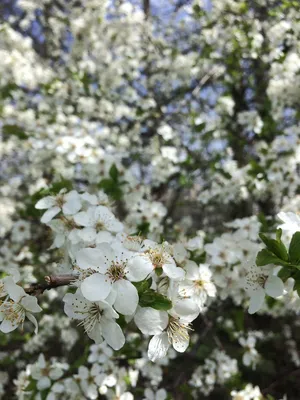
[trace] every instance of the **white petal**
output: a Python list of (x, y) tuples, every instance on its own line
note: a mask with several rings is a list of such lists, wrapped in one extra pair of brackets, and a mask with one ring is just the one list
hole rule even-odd
[(28, 295), (24, 297), (23, 297), (21, 301), (21, 303), (26, 310), (36, 313), (42, 311), (41, 307), (38, 305), (37, 298), (33, 296)]
[(83, 211), (78, 213), (73, 216), (74, 220), (76, 223), (77, 224), (84, 227), (90, 227), (94, 225), (96, 221), (94, 218), (94, 215), (93, 208), (89, 208), (88, 211)]
[(176, 301), (172, 310), (173, 311), (182, 319), (186, 322), (190, 322), (197, 318), (200, 312), (200, 310), (197, 304), (191, 299), (181, 299)]
[(34, 324), (35, 330), (34, 328), (34, 333), (37, 334), (38, 332), (38, 324), (36, 318), (30, 313), (26, 313), (26, 317)]
[(96, 243), (111, 243), (111, 242), (113, 238), (110, 232), (105, 231), (101, 231), (97, 233), (96, 238)]
[(95, 229), (91, 227), (87, 227), (80, 230), (78, 230), (78, 235), (83, 241), (90, 242), (95, 240), (97, 234)]
[(176, 351), (181, 353), (185, 351), (188, 347), (189, 345), (189, 338), (183, 338), (182, 336), (178, 335), (174, 335), (172, 339), (172, 343), (173, 347)]
[(268, 295), (275, 298), (281, 296), (283, 293), (284, 289), (284, 285), (282, 281), (279, 277), (274, 275), (270, 275), (266, 281), (265, 286), (265, 290)]
[(166, 400), (167, 396), (167, 394), (166, 390), (161, 388), (162, 389), (159, 389), (156, 393), (156, 400)]
[(86, 201), (92, 205), (97, 205), (98, 201), (98, 200), (96, 195), (92, 195), (86, 192), (80, 195), (83, 200)]
[(115, 321), (109, 320), (103, 318), (103, 324), (102, 326), (103, 336), (106, 341), (114, 350), (118, 350), (122, 348), (125, 343), (125, 338), (123, 333), (120, 327)]
[(57, 215), (60, 211), (60, 208), (58, 206), (54, 206), (46, 211), (43, 215), (41, 219), (41, 222), (46, 224), (47, 223), (51, 221), (53, 217)]
[(90, 302), (87, 300), (81, 295), (77, 294), (68, 293), (64, 296), (63, 301), (65, 302), (64, 309), (65, 312), (68, 317), (75, 319), (79, 319), (79, 320), (83, 319), (87, 316), (90, 305)]
[(93, 340), (94, 340), (96, 344), (101, 344), (103, 341), (102, 332), (102, 328), (100, 324), (98, 323), (97, 323), (94, 328), (90, 331), (88, 332), (88, 336)]
[(121, 393), (120, 400), (134, 400), (134, 398), (133, 394), (129, 392), (126, 392), (122, 394)]
[(48, 376), (44, 376), (37, 382), (37, 386), (38, 390), (43, 390), (50, 387), (51, 385), (51, 381)]
[(47, 209), (53, 207), (56, 203), (55, 197), (51, 196), (48, 196), (41, 199), (36, 203), (35, 208), (38, 209)]
[(163, 333), (153, 336), (149, 343), (148, 352), (148, 357), (152, 362), (156, 361), (156, 360), (164, 357), (167, 353), (169, 346), (170, 346), (167, 333), (163, 331)]
[(149, 258), (139, 254), (134, 255), (131, 259), (130, 258), (127, 264), (127, 270), (128, 272), (127, 277), (130, 281), (137, 282), (144, 280), (153, 270), (153, 266)]
[(143, 334), (155, 335), (160, 333), (167, 327), (169, 318), (168, 317), (168, 313), (164, 311), (160, 311), (149, 307), (139, 307), (134, 317), (134, 320), (137, 326)]
[(137, 307), (139, 299), (137, 289), (132, 283), (128, 281), (123, 279), (123, 280), (116, 281), (113, 285), (114, 289), (117, 293), (116, 302), (115, 300), (114, 307), (118, 313), (126, 315), (130, 315), (134, 313)]
[(97, 273), (90, 276), (84, 280), (81, 284), (81, 291), (83, 295), (87, 300), (92, 301), (97, 301), (104, 300), (108, 295), (112, 288), (111, 283), (108, 277), (101, 274)]
[(63, 213), (66, 215), (72, 215), (77, 213), (81, 208), (81, 203), (79, 194), (75, 191), (72, 191), (67, 194), (64, 197), (66, 201), (63, 206), (62, 209)]
[(249, 314), (253, 314), (258, 311), (261, 307), (264, 301), (265, 295), (263, 288), (260, 288), (253, 292), (251, 297), (250, 299), (249, 308), (248, 310)]
[(168, 262), (170, 263), (165, 263), (162, 267), (166, 275), (172, 279), (177, 280), (183, 280), (185, 276), (185, 271), (181, 268), (176, 266), (175, 262)]
[(20, 286), (16, 284), (11, 276), (9, 276), (3, 279), (4, 284), (4, 288), (11, 299), (17, 303), (23, 296), (26, 296), (26, 293), (24, 289)]
[(76, 261), (78, 266), (83, 269), (87, 269), (91, 268), (96, 270), (102, 273), (105, 273), (107, 269), (105, 261), (101, 250), (96, 248), (85, 248), (80, 250), (79, 250), (76, 255)]
[(26, 293), (23, 288), (16, 284), (11, 276), (9, 276), (3, 279), (4, 285), (4, 287), (10, 298), (16, 302), (20, 302), (18, 301), (24, 296), (26, 296)]
[(12, 321), (10, 321), (6, 319), (4, 319), (1, 324), (0, 327), (0, 331), (2, 331), (4, 333), (8, 333), (14, 330), (18, 327), (18, 323), (16, 323), (16, 320)]
[(188, 264), (185, 268), (186, 272), (186, 279), (189, 280), (198, 280), (199, 278), (199, 268), (195, 262), (191, 261), (190, 260)]

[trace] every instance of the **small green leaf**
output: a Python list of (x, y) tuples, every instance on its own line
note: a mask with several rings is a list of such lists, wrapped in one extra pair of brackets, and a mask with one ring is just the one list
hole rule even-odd
[(284, 282), (286, 282), (287, 279), (290, 278), (293, 272), (292, 270), (286, 267), (284, 267), (278, 272), (277, 276)]
[(270, 264), (281, 265), (288, 265), (288, 264), (276, 256), (270, 251), (267, 249), (263, 249), (257, 254), (256, 261), (257, 266), (262, 266)]
[(141, 296), (141, 294), (149, 289), (150, 289), (152, 282), (152, 278), (147, 279), (149, 280), (144, 280), (140, 282), (133, 282), (133, 283), (136, 288), (138, 292), (139, 296)]
[(121, 185), (112, 179), (104, 178), (106, 179), (101, 180), (98, 185), (99, 188), (103, 189), (106, 194), (115, 200), (120, 200), (122, 197), (123, 193), (120, 187), (120, 186)]
[(259, 234), (259, 235), (262, 241), (264, 242), (268, 249), (269, 250), (280, 259), (286, 261), (289, 259), (287, 251), (284, 245), (281, 241), (281, 240), (270, 239), (262, 233)]
[(296, 281), (294, 285), (294, 288), (293, 289), (297, 291), (298, 296), (300, 297), (300, 281)]
[(115, 164), (113, 164), (110, 169), (109, 171), (109, 175), (114, 182), (118, 182), (119, 172)]
[(2, 127), (2, 131), (4, 135), (13, 135), (18, 137), (19, 139), (24, 140), (28, 138), (28, 136), (24, 131), (23, 129), (16, 125), (5, 125)]
[(161, 294), (158, 293), (153, 290), (150, 289), (146, 291), (140, 296), (139, 303), (140, 307), (149, 307), (153, 308), (157, 310), (162, 310), (166, 311), (172, 308), (172, 302), (166, 297)]
[(289, 249), (289, 253), (290, 261), (293, 263), (297, 265), (300, 264), (300, 232), (296, 232), (293, 236), (290, 243)]
[(282, 231), (282, 229), (280, 228), (276, 230), (276, 239), (277, 241), (281, 241)]

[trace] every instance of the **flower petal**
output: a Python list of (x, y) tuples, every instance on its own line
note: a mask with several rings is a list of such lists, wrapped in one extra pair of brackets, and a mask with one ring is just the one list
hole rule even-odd
[(101, 273), (105, 273), (107, 269), (106, 263), (101, 250), (96, 248), (83, 248), (76, 253), (76, 261), (78, 266), (83, 269), (88, 269), (90, 268), (95, 269)]
[(28, 295), (24, 297), (23, 297), (21, 301), (21, 303), (26, 310), (32, 312), (36, 313), (42, 311), (42, 309), (38, 304), (37, 298), (33, 296)]
[(42, 378), (38, 380), (37, 385), (37, 389), (39, 390), (43, 390), (50, 387), (51, 385), (51, 381), (48, 376), (43, 376)]
[(103, 318), (103, 324), (102, 326), (103, 336), (106, 341), (114, 350), (118, 350), (122, 348), (125, 343), (125, 338), (121, 328), (120, 327), (115, 321), (109, 320)]
[(152, 263), (149, 258), (139, 254), (134, 255), (131, 259), (130, 258), (127, 264), (127, 273), (128, 271), (127, 277), (130, 281), (134, 282), (138, 282), (143, 280), (153, 271), (153, 267)]
[(189, 344), (189, 337), (184, 337), (180, 335), (175, 335), (174, 337), (173, 335), (172, 342), (173, 348), (178, 352), (182, 353), (188, 348)]
[(260, 288), (253, 292), (251, 297), (250, 299), (249, 308), (248, 310), (249, 314), (253, 314), (258, 311), (261, 307), (264, 301), (265, 296), (265, 292), (263, 288)]
[(110, 281), (108, 277), (102, 274), (97, 273), (90, 276), (84, 280), (81, 284), (81, 290), (82, 294), (87, 300), (92, 301), (97, 301), (104, 300), (108, 295), (111, 290), (112, 286)]
[(270, 275), (266, 281), (265, 286), (265, 292), (270, 296), (274, 298), (278, 297), (282, 295), (284, 290), (284, 285), (282, 281), (279, 277), (274, 275)]
[(183, 280), (185, 276), (185, 271), (181, 268), (176, 266), (175, 262), (170, 262), (166, 263), (162, 266), (163, 270), (168, 277), (175, 280)]
[(4, 288), (7, 293), (13, 301), (18, 302), (24, 296), (26, 296), (26, 294), (23, 288), (16, 284), (11, 276), (9, 276), (3, 279), (4, 284)]
[(170, 345), (168, 338), (167, 332), (163, 332), (163, 333), (153, 336), (149, 343), (148, 352), (148, 357), (151, 361), (155, 362), (157, 359), (161, 359), (162, 358), (166, 355)]
[(65, 215), (72, 215), (77, 213), (81, 208), (81, 203), (79, 194), (74, 190), (65, 195), (64, 198), (66, 202), (63, 205), (62, 210)]
[(46, 223), (50, 222), (53, 218), (54, 217), (60, 212), (60, 208), (58, 206), (54, 206), (46, 211), (43, 215), (41, 219), (41, 222), (46, 224)]
[(52, 207), (56, 204), (56, 200), (55, 197), (51, 196), (48, 196), (41, 199), (36, 203), (35, 208), (38, 209), (47, 209)]
[(114, 282), (113, 286), (117, 293), (116, 300), (114, 304), (116, 311), (124, 315), (132, 315), (135, 311), (137, 307), (139, 299), (138, 293), (136, 287), (130, 282), (124, 279)]
[(87, 332), (88, 336), (93, 340), (94, 340), (96, 344), (101, 344), (103, 341), (102, 332), (102, 328), (100, 324), (98, 323), (96, 323), (94, 328), (90, 331)]
[(35, 330), (34, 328), (34, 333), (37, 334), (38, 332), (38, 324), (36, 318), (30, 313), (26, 313), (26, 317), (34, 324)]
[(2, 331), (4, 333), (8, 333), (14, 330), (18, 327), (19, 324), (16, 321), (16, 320), (11, 321), (6, 319), (4, 319), (1, 324), (0, 327), (0, 331)]
[(143, 334), (155, 335), (160, 333), (167, 327), (169, 319), (168, 317), (168, 313), (164, 311), (160, 311), (149, 307), (139, 307), (134, 317), (134, 320), (137, 326)]
[(198, 306), (195, 302), (195, 301), (191, 299), (186, 298), (184, 299), (180, 299), (176, 301), (172, 310), (178, 316), (183, 320), (187, 322), (190, 322), (197, 318), (200, 312), (200, 310)]
[(78, 230), (78, 235), (83, 241), (90, 242), (95, 240), (97, 234), (95, 229), (91, 227), (87, 227), (80, 230)]

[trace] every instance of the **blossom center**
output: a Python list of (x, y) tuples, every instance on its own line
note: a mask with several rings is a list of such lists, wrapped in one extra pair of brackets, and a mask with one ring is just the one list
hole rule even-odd
[(174, 317), (170, 317), (169, 322), (167, 329), (167, 333), (170, 344), (171, 343), (175, 342), (176, 343), (189, 340), (189, 335), (188, 331), (192, 329), (189, 323), (184, 323), (179, 320), (179, 318)]
[(103, 313), (103, 309), (102, 311), (99, 306), (95, 303), (93, 303), (90, 308), (89, 308), (87, 317), (82, 320), (78, 325), (83, 326), (86, 333), (90, 333), (94, 328), (97, 323), (100, 323), (101, 317)]
[(113, 261), (109, 269), (107, 270), (106, 275), (114, 282), (125, 278), (126, 276), (125, 266), (127, 266), (123, 263)]
[(163, 252), (156, 250), (151, 249), (146, 252), (148, 255), (152, 264), (153, 264), (155, 270), (157, 268), (162, 268), (162, 267), (165, 262), (165, 257), (163, 253)]

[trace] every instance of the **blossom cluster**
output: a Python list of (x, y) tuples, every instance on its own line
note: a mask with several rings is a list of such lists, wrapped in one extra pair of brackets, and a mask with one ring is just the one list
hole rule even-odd
[(89, 337), (99, 344), (104, 340), (115, 350), (121, 349), (126, 341), (118, 321), (120, 315), (125, 317), (127, 321), (133, 320), (138, 328), (143, 334), (153, 336), (149, 342), (148, 355), (153, 362), (165, 356), (171, 344), (177, 352), (184, 352), (189, 344), (189, 332), (192, 328), (190, 324), (203, 310), (208, 297), (215, 297), (216, 289), (211, 280), (211, 273), (207, 264), (198, 265), (190, 259), (188, 252), (183, 245), (179, 243), (172, 245), (167, 242), (158, 243), (140, 236), (127, 233), (123, 225), (106, 205), (108, 199), (102, 192), (92, 195), (75, 191), (66, 192), (63, 188), (56, 196), (47, 196), (39, 200), (36, 205), (37, 209), (46, 210), (41, 219), (54, 231), (54, 241), (51, 247), (63, 249), (65, 254), (64, 269), (73, 275), (71, 282), (76, 288), (76, 293), (67, 293), (64, 297), (64, 309), (67, 316), (78, 321)]

